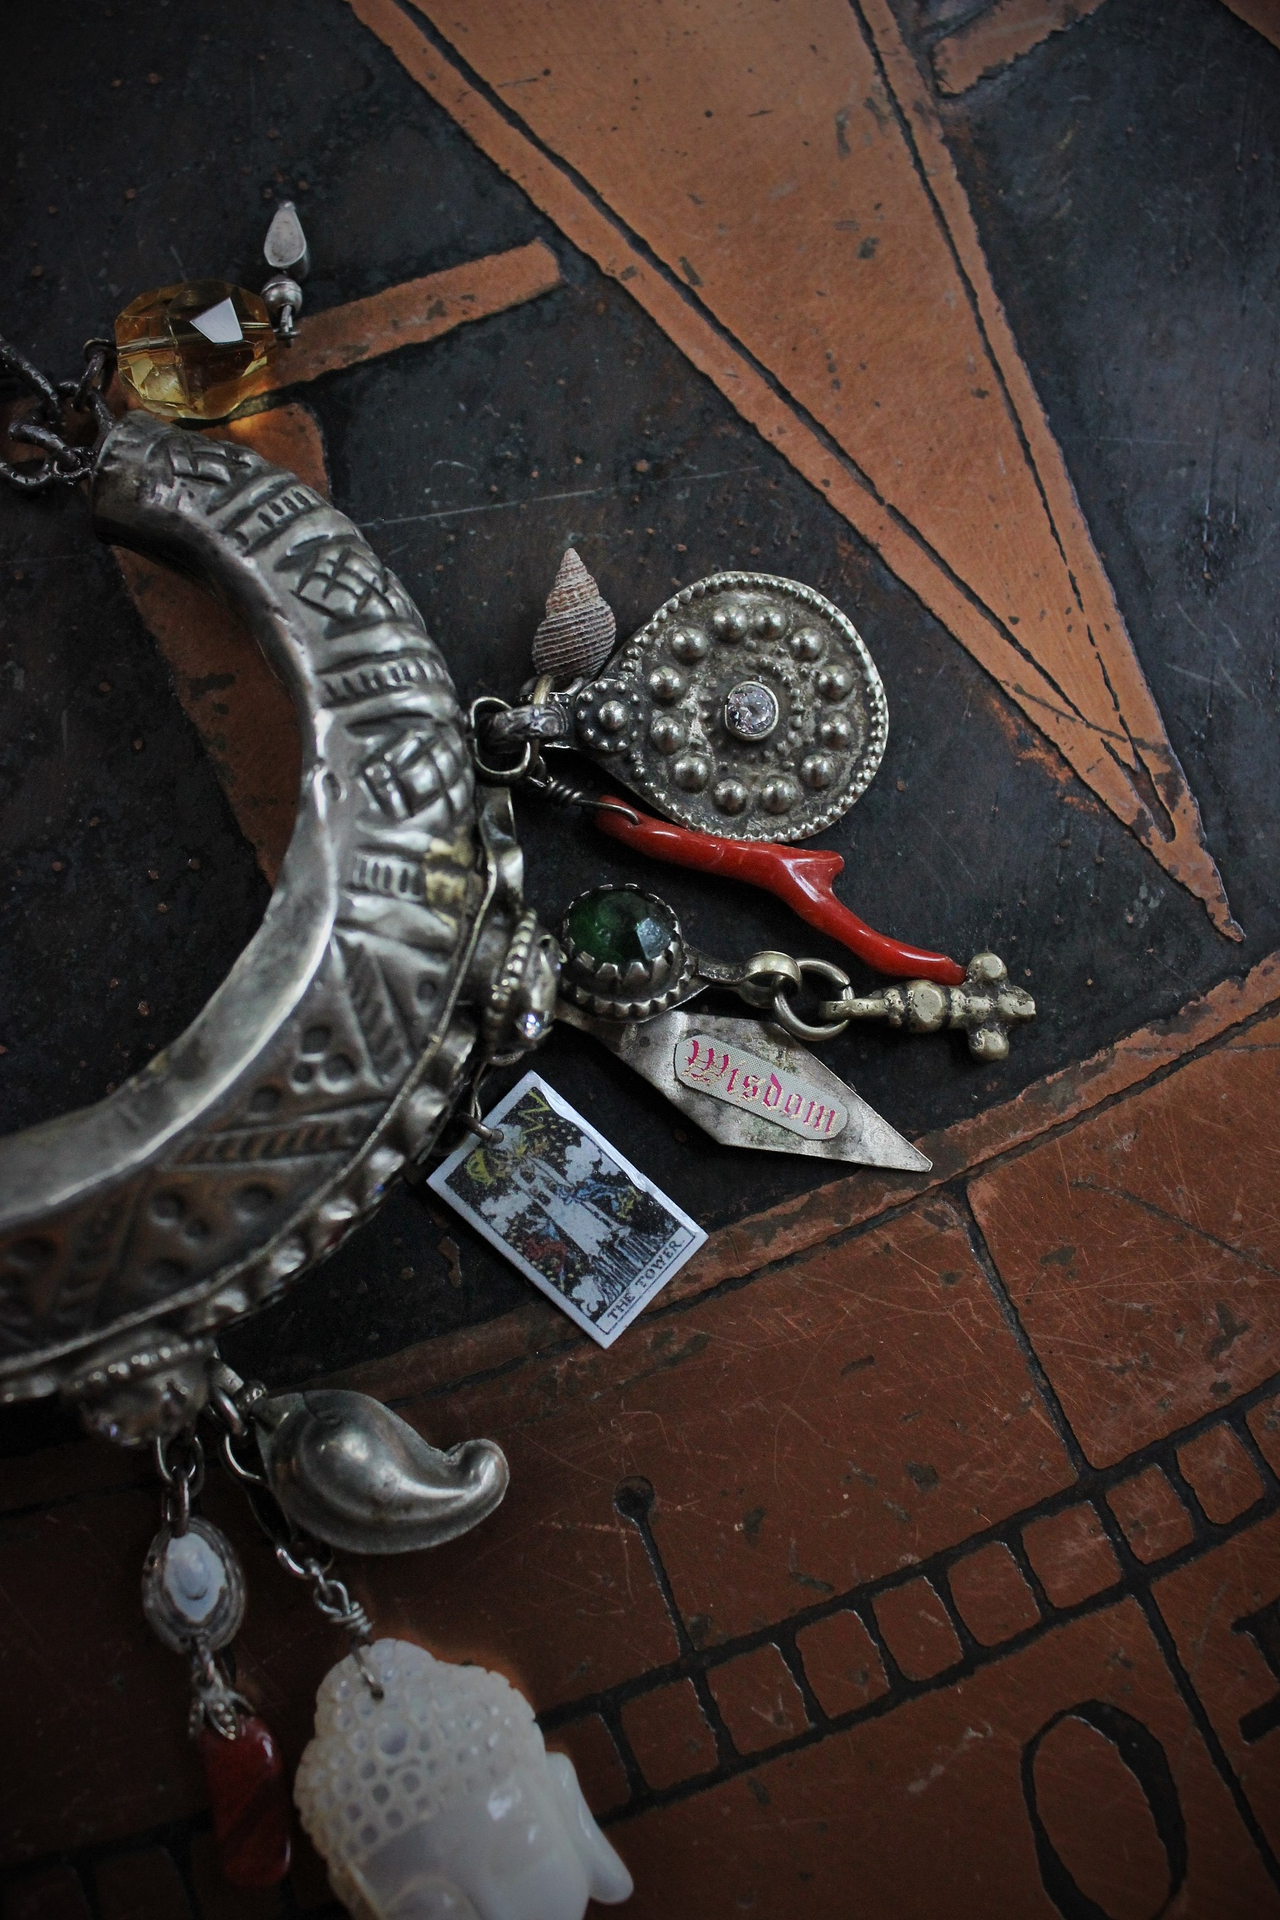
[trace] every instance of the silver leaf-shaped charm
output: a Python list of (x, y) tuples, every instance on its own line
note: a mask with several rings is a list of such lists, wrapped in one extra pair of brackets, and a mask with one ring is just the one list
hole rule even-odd
[(466, 1441), (446, 1452), (429, 1445), (412, 1427), (370, 1396), (339, 1388), (269, 1396), (252, 1407), (252, 1419), (272, 1495), (293, 1524), (335, 1547), (359, 1553), (400, 1553), (436, 1546), (469, 1530), (501, 1503), (510, 1477), (505, 1456), (497, 1443), (483, 1439)]
[(580, 1008), (561, 1004), (560, 1018), (591, 1033), (712, 1137), (726, 1145), (824, 1158), (917, 1173), (929, 1172), (932, 1163), (828, 1068), (775, 1024), (677, 1009), (627, 1024), (590, 1016)]

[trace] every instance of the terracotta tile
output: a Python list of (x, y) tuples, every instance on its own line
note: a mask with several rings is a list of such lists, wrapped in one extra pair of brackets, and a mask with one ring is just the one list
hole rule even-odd
[(948, 1580), (954, 1604), (968, 1628), (982, 1645), (993, 1646), (1036, 1624), (1040, 1611), (1023, 1575), (1008, 1548), (995, 1541), (956, 1562), (949, 1571)]
[(182, 1661), (155, 1641), (143, 1618), (138, 1598), (141, 1563), (158, 1523), (158, 1503), (152, 1492), (122, 1490), (5, 1522), (0, 1528), (0, 1557), (4, 1561), (6, 1657), (0, 1669), (0, 1725), (40, 1730), (24, 1752), (22, 1766), (0, 1766), (0, 1833), (6, 1858), (36, 1857), (146, 1830), (193, 1812), (204, 1803), (203, 1781), (185, 1729), (189, 1693)]
[(1272, 0), (1225, 0), (1231, 11), (1278, 47), (1280, 47), (1280, 18), (1277, 14)]
[[(628, 1920), (740, 1920), (744, 1913), (785, 1920), (859, 1913), (885, 1920), (1054, 1920), (1065, 1909), (1046, 1892), (1021, 1776), (1029, 1747), (1034, 1791), (1047, 1842), (1096, 1908), (1125, 1920), (1142, 1920), (1162, 1910), (1194, 1920), (1277, 1920), (1280, 1901), (1137, 1605), (1128, 1601), (1074, 1621), (967, 1679), (753, 1770), (750, 1775), (640, 1816), (617, 1829), (637, 1885)], [(1111, 1723), (1123, 1735), (1137, 1721), (1161, 1749), (1186, 1827), (1186, 1876), (1170, 1900), (1169, 1871), (1150, 1811), (1112, 1740), (1094, 1741), (1076, 1712), (1094, 1702), (1131, 1718)]]
[(1247, 1416), (1247, 1422), (1261, 1453), (1276, 1474), (1280, 1476), (1280, 1395), (1263, 1401), (1253, 1408)]
[(386, 287), (374, 295), (303, 316), (285, 368), (290, 387), (369, 360), (407, 345), (426, 343), (464, 323), (481, 319), (533, 298), (560, 284), (560, 270), (554, 254), (543, 242), (537, 241), (400, 284)]
[(802, 1732), (808, 1724), (802, 1696), (777, 1647), (768, 1644), (710, 1670), (707, 1679), (732, 1740), (740, 1753), (748, 1754)]
[(98, 1863), (95, 1875), (101, 1920), (188, 1920), (191, 1909), (182, 1881), (171, 1855), (162, 1848), (155, 1847), (136, 1852), (111, 1855)]
[[(1242, 980), (1228, 979), (1190, 1001), (1171, 1018), (1137, 1030), (1101, 1051), (1032, 1083), (1012, 1099), (921, 1138), (920, 1147), (934, 1162), (933, 1174), (912, 1185), (912, 1191), (939, 1186), (1075, 1119), (1145, 1081), (1265, 1007), (1280, 995), (1280, 953), (1265, 957)], [(730, 1278), (740, 1278), (775, 1260), (803, 1251), (902, 1205), (902, 1177), (860, 1169), (714, 1233), (704, 1248), (663, 1291), (664, 1303), (693, 1298)], [(330, 1379), (388, 1400), (448, 1388), (476, 1374), (523, 1361), (564, 1339), (564, 1320), (539, 1296), (494, 1320), (414, 1344), (391, 1355), (344, 1369)], [(58, 1485), (74, 1492), (77, 1483), (64, 1472)], [(8, 1491), (0, 1462), (0, 1505)]]
[(613, 1738), (599, 1715), (591, 1713), (558, 1729), (547, 1739), (549, 1748), (567, 1753), (573, 1762), (585, 1797), (593, 1813), (600, 1816), (624, 1803), (630, 1795), (627, 1779)]
[(1114, 1486), (1106, 1496), (1109, 1507), (1121, 1525), (1130, 1546), (1139, 1559), (1148, 1563), (1156, 1561), (1186, 1545), (1193, 1537), (1192, 1520), (1181, 1499), (1160, 1467), (1154, 1464), (1141, 1473)]
[(90, 1907), (78, 1877), (71, 1867), (56, 1867), (16, 1881), (0, 1895), (0, 1915), (3, 1920), (90, 1920)]
[(1095, 10), (1102, 0), (1027, 0), (997, 0), (997, 4), (935, 44), (931, 53), (939, 89), (944, 94), (957, 95), (1031, 50), (1052, 34), (1059, 32)]
[(639, 1534), (613, 1507), (613, 1488), (631, 1472), (653, 1475), (659, 1463), (596, 1424), (589, 1406), (526, 1430), (508, 1428), (500, 1418), (462, 1419), (463, 1404), (453, 1403), (443, 1430), (435, 1407), (428, 1433), (445, 1447), (469, 1432), (490, 1434), (504, 1445), (511, 1466), (512, 1486), (502, 1507), (484, 1524), (484, 1531), (438, 1548), (430, 1555), (409, 1555), (361, 1568), (362, 1592), (382, 1631), (425, 1639), (443, 1659), (477, 1662), (504, 1673), (541, 1711), (649, 1670), (677, 1657), (678, 1643)]
[[(442, 1446), (471, 1433), (493, 1433), (512, 1461), (512, 1492), (482, 1531), (434, 1552), (369, 1567), (366, 1578), (379, 1621), (427, 1631), (447, 1656), (503, 1661), (544, 1709), (674, 1658), (675, 1645), (638, 1532), (614, 1511), (612, 1493), (624, 1476), (644, 1475), (656, 1489), (651, 1528), (691, 1635), (702, 1644), (762, 1626), (964, 1538), (1071, 1482), (1070, 1464), (953, 1210), (929, 1201), (882, 1228), (674, 1315), (644, 1319), (609, 1353), (581, 1343), (448, 1396), (401, 1406)], [(939, 1342), (950, 1358), (940, 1377)]]
[[(627, 9), (582, 9), (549, 37), (543, 13), (512, 0), (460, 21), (444, 0), (414, 0), (438, 32), (427, 42), (392, 0), (353, 0), (354, 9), (426, 89), (568, 234), (629, 288), (682, 350), (854, 525), (971, 650), (1113, 811), (1208, 908), (1223, 932), (1235, 929), (1186, 784), (990, 276), (966, 198), (912, 59), (886, 0), (866, 0), (856, 16), (838, 0), (810, 0), (801, 34), (776, 7), (737, 12), (730, 60), (716, 9), (694, 7), (677, 33), (657, 0)], [(697, 298), (684, 300), (566, 173), (559, 155)], [(810, 419), (848, 453), (875, 492), (823, 467)], [(1166, 841), (1140, 798), (1137, 768), (1158, 783), (1172, 832)], [(811, 129), (835, 125), (846, 152), (860, 155), (855, 185)], [(507, 108), (499, 114), (439, 43), (452, 41)], [(810, 416), (802, 419), (730, 343), (739, 340)], [(550, 58), (549, 84), (522, 84)], [(996, 622), (1021, 622), (1017, 649)], [(695, 236), (686, 217), (691, 195), (701, 211)], [(712, 333), (702, 309), (732, 338)]]
[(972, 1183), (971, 1199), (997, 1265), (1079, 1441), (1094, 1464), (1109, 1464), (1263, 1382), (1273, 1371), (1280, 1338), (1280, 1193), (1271, 1175), (1273, 1138), (1280, 1116), (1280, 1020), (1273, 1016), (1054, 1140)]
[(868, 1630), (854, 1612), (842, 1609), (801, 1630), (795, 1637), (808, 1681), (821, 1707), (832, 1718), (857, 1709), (886, 1692), (888, 1684), (878, 1652)]
[(1222, 1743), (1228, 1759), (1273, 1847), (1280, 1848), (1280, 1516), (1271, 1516), (1154, 1584), (1156, 1603), (1172, 1631), (1183, 1665)]
[(930, 1582), (919, 1578), (879, 1596), (874, 1603), (875, 1616), (890, 1653), (907, 1678), (919, 1680), (933, 1677), (961, 1657), (960, 1645), (940, 1597)]
[(1119, 1577), (1119, 1564), (1094, 1506), (1083, 1504), (1029, 1524), (1023, 1531), (1023, 1543), (1027, 1556), (1051, 1603), (1059, 1607), (1071, 1607), (1112, 1585)]
[(1262, 1496), (1263, 1488), (1258, 1472), (1239, 1439), (1229, 1426), (1222, 1424), (1210, 1428), (1177, 1450), (1178, 1465), (1195, 1493), (1207, 1517), (1215, 1523), (1222, 1524), (1238, 1516)]
[(714, 1767), (717, 1757), (715, 1740), (691, 1682), (682, 1680), (638, 1696), (622, 1707), (623, 1727), (647, 1783), (656, 1790), (670, 1786)]

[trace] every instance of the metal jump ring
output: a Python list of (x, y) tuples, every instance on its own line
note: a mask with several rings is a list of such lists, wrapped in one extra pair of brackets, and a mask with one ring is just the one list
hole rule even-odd
[[(203, 1486), (205, 1474), (204, 1451), (199, 1439), (194, 1434), (178, 1435), (175, 1440), (170, 1441), (158, 1436), (153, 1443), (153, 1454), (158, 1474), (169, 1488), (181, 1483), (186, 1485), (192, 1494), (197, 1494)], [(171, 1462), (168, 1450), (181, 1442), (186, 1455), (185, 1461)]]
[(510, 704), (496, 696), (480, 696), (472, 702), (468, 712), (468, 725), (471, 738), (472, 759), (477, 772), (483, 780), (498, 785), (516, 785), (526, 777), (534, 764), (535, 752), (534, 743), (530, 740), (525, 741), (518, 761), (511, 768), (495, 768), (488, 766), (482, 758), (479, 747), (480, 732), (479, 717), (484, 712), (493, 711), (510, 712)]
[[(775, 1019), (795, 1038), (815, 1041), (835, 1038), (844, 1032), (849, 1023), (847, 1019), (834, 1022), (817, 1024), (804, 1021), (792, 1009), (780, 987), (774, 994), (772, 1004)], [(802, 977), (811, 974), (817, 974), (841, 991), (848, 990), (849, 978), (842, 970), (829, 962), (813, 958), (800, 958), (796, 964)]]

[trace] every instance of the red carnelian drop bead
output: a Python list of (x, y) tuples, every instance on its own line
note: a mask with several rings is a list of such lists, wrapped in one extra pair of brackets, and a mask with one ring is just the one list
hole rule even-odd
[(232, 1887), (244, 1891), (275, 1886), (288, 1872), (291, 1856), (291, 1811), (279, 1748), (268, 1726), (254, 1715), (241, 1719), (239, 1737), (229, 1741), (206, 1725), (197, 1738), (212, 1812), (214, 1835), (224, 1876)]

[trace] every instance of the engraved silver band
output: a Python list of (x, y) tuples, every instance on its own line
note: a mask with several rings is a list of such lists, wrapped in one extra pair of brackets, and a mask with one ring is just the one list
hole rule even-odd
[(163, 1368), (163, 1355), (205, 1350), (212, 1329), (268, 1299), (332, 1248), (375, 1207), (389, 1180), (434, 1140), (465, 1075), (492, 979), (519, 915), (519, 852), (502, 818), (484, 835), (461, 718), (446, 665), (408, 595), (351, 522), (298, 478), (242, 446), (207, 439), (134, 412), (114, 427), (101, 448), (91, 486), (98, 535), (199, 573), (236, 604), (293, 698), (302, 738), (303, 770), (296, 829), (261, 927), (197, 1020), (143, 1070), (99, 1103), (0, 1141), (0, 1400), (65, 1390), (95, 1393)]

